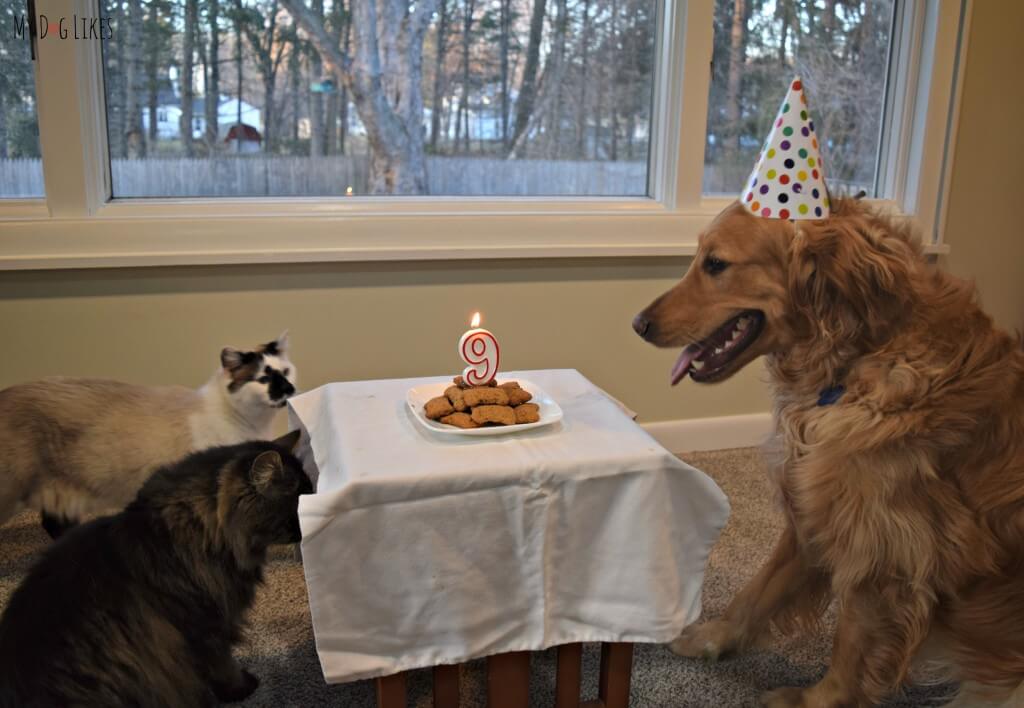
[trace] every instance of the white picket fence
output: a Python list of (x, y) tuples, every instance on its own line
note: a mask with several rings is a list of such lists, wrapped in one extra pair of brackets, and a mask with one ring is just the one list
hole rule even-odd
[[(342, 196), (350, 186), (355, 195), (367, 193), (368, 159), (364, 156), (308, 157), (224, 156), (212, 159), (116, 159), (111, 162), (114, 197)], [(647, 194), (647, 167), (645, 162), (554, 161), (442, 157), (427, 157), (428, 191), (432, 195), (475, 196), (544, 196), (567, 195), (633, 196)], [(29, 197), (43, 195), (42, 167), (39, 160), (0, 160), (0, 197)]]

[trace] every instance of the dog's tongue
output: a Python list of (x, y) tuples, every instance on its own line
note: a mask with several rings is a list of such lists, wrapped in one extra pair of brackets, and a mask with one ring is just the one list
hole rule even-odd
[(698, 357), (703, 351), (703, 347), (698, 344), (692, 344), (684, 348), (676, 362), (671, 372), (671, 385), (675, 386), (685, 377), (689, 370), (692, 361)]

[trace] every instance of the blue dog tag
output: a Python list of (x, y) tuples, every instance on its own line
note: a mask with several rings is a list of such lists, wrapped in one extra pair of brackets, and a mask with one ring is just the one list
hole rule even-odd
[(845, 391), (845, 386), (840, 384), (822, 390), (819, 395), (817, 406), (827, 406), (836, 403)]

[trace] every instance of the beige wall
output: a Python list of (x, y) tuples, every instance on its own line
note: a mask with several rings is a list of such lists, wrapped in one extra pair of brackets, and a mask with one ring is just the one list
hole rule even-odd
[(1024, 328), (1024, 203), (1024, 85), (1019, 72), (1024, 63), (1024, 3), (1013, 0), (977, 0), (974, 4), (957, 144), (954, 157), (946, 235), (952, 251), (942, 264), (959, 276), (975, 279), (985, 307), (1006, 329)]
[(117, 270), (6, 274), (0, 277), (0, 316), (7, 345), (0, 370), (0, 386), (49, 374), (111, 376), (134, 381), (199, 383), (210, 374), (222, 344), (255, 344), (290, 328), (302, 388), (334, 380), (452, 374), (461, 369), (455, 346), (474, 308), (483, 311), (486, 324), (501, 338), (504, 369), (575, 367), (651, 420), (721, 415), (762, 410), (768, 405), (755, 368), (719, 388), (699, 388), (688, 382), (672, 391), (667, 378), (676, 354), (647, 346), (629, 329), (632, 316), (679, 277), (687, 264), (680, 260), (472, 262), (455, 264), (344, 264)]
[[(751, 367), (735, 379), (715, 387), (699, 387), (688, 381), (673, 390), (666, 383), (675, 352), (658, 351), (641, 342), (628, 328), (632, 315), (676, 280), (686, 268), (686, 259), (634, 259), (404, 264), (343, 264), (74, 271), (0, 274), (0, 323), (4, 339), (0, 386), (51, 374), (106, 376), (135, 381), (198, 384), (212, 371), (220, 345), (256, 343), (290, 327), (303, 388), (334, 380), (454, 373), (459, 366), (454, 347), (471, 310), (480, 309), (502, 342), (506, 368), (575, 367), (650, 420), (740, 414), (767, 410), (768, 400), (760, 367)], [(987, 306), (1004, 326), (1024, 326), (1024, 237), (1018, 223), (1020, 172), (1024, 156), (1020, 118), (1024, 113), (1021, 82), (1010, 79), (1015, 67), (1024, 66), (1024, 47), (1015, 31), (1024, 25), (1024, 3), (984, 1), (975, 4), (947, 233), (954, 252), (944, 263), (956, 273), (977, 278)]]

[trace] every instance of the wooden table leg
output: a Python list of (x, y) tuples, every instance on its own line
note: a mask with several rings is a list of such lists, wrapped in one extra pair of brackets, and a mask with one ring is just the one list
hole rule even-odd
[(433, 708), (458, 708), (460, 701), (460, 665), (440, 665), (433, 668), (433, 689), (434, 699)]
[(599, 683), (599, 699), (606, 708), (628, 708), (629, 701), (633, 655), (633, 643), (603, 643), (601, 649), (601, 665)]
[(559, 646), (557, 652), (556, 695), (555, 708), (580, 708), (581, 680), (582, 644), (575, 643)]
[(509, 652), (488, 657), (488, 708), (529, 708), (530, 652)]
[(406, 708), (407, 699), (406, 686), (406, 674), (403, 672), (398, 674), (377, 678), (377, 702), (378, 708)]

